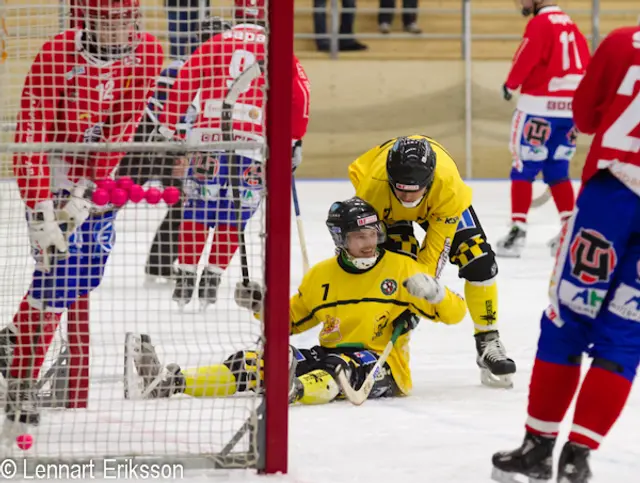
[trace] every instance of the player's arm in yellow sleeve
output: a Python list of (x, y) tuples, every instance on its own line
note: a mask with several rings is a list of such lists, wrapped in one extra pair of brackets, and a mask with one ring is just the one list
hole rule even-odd
[(466, 314), (467, 308), (466, 304), (463, 298), (448, 288), (432, 277), (426, 274), (418, 272), (403, 281), (403, 285), (409, 293), (410, 297), (410, 302), (421, 316), (437, 322), (442, 322), (449, 325), (457, 324), (462, 321)]
[(430, 219), (427, 226), (425, 223), (426, 233), (422, 245), (418, 254), (418, 262), (424, 267), (423, 270), (428, 274), (437, 278), (448, 261), (451, 247), (462, 211), (448, 216), (435, 216)]
[(313, 285), (308, 282), (309, 276), (313, 271), (313, 267), (304, 278), (297, 293), (290, 298), (290, 334), (296, 334), (304, 332), (314, 327), (319, 324), (319, 320), (315, 316), (313, 311), (312, 292), (310, 289)]
[(380, 145), (376, 146), (360, 156), (348, 166), (348, 175), (351, 182), (355, 189), (358, 189), (361, 182), (370, 172), (375, 159), (381, 152), (383, 150), (388, 147), (391, 142), (395, 142), (395, 139), (391, 139)]

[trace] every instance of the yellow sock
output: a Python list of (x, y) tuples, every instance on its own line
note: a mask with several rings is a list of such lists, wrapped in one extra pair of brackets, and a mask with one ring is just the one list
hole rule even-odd
[(469, 312), (474, 324), (474, 334), (493, 330), (497, 330), (498, 312), (498, 293), (496, 280), (484, 286), (481, 282), (472, 282), (466, 281), (465, 286), (465, 298)]
[(302, 397), (297, 401), (305, 405), (325, 404), (334, 400), (339, 393), (338, 387), (332, 376), (324, 370), (317, 369), (301, 376), (298, 378), (302, 384), (304, 389)]
[(184, 370), (183, 372), (185, 379), (185, 389), (184, 393), (196, 397), (221, 397), (230, 396), (236, 393), (236, 378), (226, 365), (217, 365), (207, 366)]

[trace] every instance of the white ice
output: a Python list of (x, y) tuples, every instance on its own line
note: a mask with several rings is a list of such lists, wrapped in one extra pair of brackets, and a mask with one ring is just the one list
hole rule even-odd
[[(526, 413), (528, 383), (536, 346), (540, 315), (547, 303), (546, 290), (552, 262), (546, 242), (558, 233), (559, 225), (553, 201), (531, 212), (528, 244), (522, 259), (500, 259), (499, 288), (500, 332), (509, 354), (519, 364), (513, 390), (490, 389), (480, 385), (470, 318), (452, 327), (422, 321), (411, 339), (414, 394), (403, 399), (370, 401), (358, 408), (342, 402), (316, 407), (294, 407), (290, 409), (289, 475), (268, 477), (266, 481), (298, 483), (373, 482), (489, 483), (491, 453), (520, 445)], [(145, 255), (164, 208), (142, 205), (125, 209), (117, 221), (118, 239), (102, 286), (92, 295), (92, 384), (89, 410), (45, 412), (31, 454), (76, 456), (138, 452), (177, 456), (218, 448), (241, 423), (254, 399), (248, 398), (212, 401), (178, 398), (170, 401), (122, 402), (120, 382), (114, 382), (122, 372), (122, 343), (125, 331), (150, 332), (163, 360), (189, 366), (220, 361), (227, 353), (253, 343), (260, 329), (256, 322), (230, 305), (231, 287), (241, 277), (237, 261), (230, 267), (219, 304), (204, 315), (189, 307), (181, 314), (170, 300), (170, 288), (143, 288)], [(30, 269), (21, 209), (11, 185), (1, 184), (0, 211), (0, 316), (3, 324), (9, 321), (28, 283)], [(640, 391), (636, 386), (620, 419), (592, 460), (594, 483), (632, 483), (640, 480)], [(298, 181), (298, 191), (312, 264), (333, 255), (333, 245), (323, 223), (330, 203), (353, 195), (350, 185), (345, 181)], [(489, 238), (493, 243), (508, 230), (509, 184), (503, 181), (473, 181), (474, 206)], [(251, 471), (185, 472), (186, 481), (265, 481)], [(292, 293), (302, 278), (301, 258), (295, 228), (292, 224)], [(449, 286), (463, 294), (463, 284), (453, 266), (448, 266), (444, 276)], [(260, 265), (255, 224), (249, 236), (252, 265)], [(294, 345), (313, 346), (316, 332), (295, 337)], [(23, 456), (15, 447), (3, 456)], [(563, 438), (569, 426), (565, 422)]]

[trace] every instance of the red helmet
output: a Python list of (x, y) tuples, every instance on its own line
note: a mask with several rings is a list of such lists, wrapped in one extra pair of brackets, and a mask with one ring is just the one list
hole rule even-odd
[(140, 16), (140, 0), (78, 0), (77, 11), (78, 20), (91, 37), (90, 41), (95, 43), (101, 54), (109, 58), (119, 58), (131, 52), (138, 43), (138, 27), (137, 23)]
[(235, 0), (235, 10), (234, 15), (237, 20), (257, 20), (262, 21), (266, 20), (267, 14), (265, 4), (267, 0)]

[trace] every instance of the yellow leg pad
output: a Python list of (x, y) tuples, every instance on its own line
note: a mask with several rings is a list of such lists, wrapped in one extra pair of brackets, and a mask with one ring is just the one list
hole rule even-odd
[(498, 329), (497, 323), (498, 321), (498, 296), (497, 283), (495, 282), (485, 285), (466, 281), (465, 286), (465, 297), (471, 318), (474, 324), (474, 333), (485, 332)]
[(185, 377), (186, 383), (185, 393), (194, 397), (221, 397), (230, 396), (236, 393), (236, 378), (226, 365), (217, 365), (207, 366), (184, 370), (183, 373)]
[(306, 405), (325, 404), (334, 400), (339, 393), (337, 384), (331, 375), (325, 371), (317, 369), (301, 376), (298, 378), (302, 384), (304, 388), (303, 396), (300, 398), (299, 402)]

